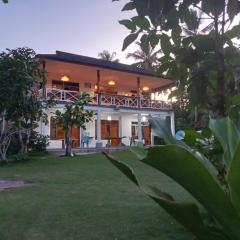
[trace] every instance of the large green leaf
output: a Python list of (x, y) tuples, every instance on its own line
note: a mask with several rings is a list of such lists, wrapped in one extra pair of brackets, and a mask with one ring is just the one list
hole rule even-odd
[(130, 1), (132, 2), (128, 2), (122, 9), (122, 11), (130, 11), (134, 9), (135, 9), (135, 5), (134, 2)]
[(239, 12), (240, 8), (239, 7), (239, 1), (237, 0), (228, 0), (227, 8), (227, 12), (230, 20), (232, 22), (234, 18)]
[(240, 104), (240, 94), (238, 94), (236, 95), (230, 96), (229, 99), (231, 106), (239, 106)]
[(146, 194), (151, 198), (163, 208), (187, 229), (196, 236), (197, 236), (199, 240), (228, 240), (219, 230), (209, 228), (205, 226), (196, 204), (190, 203), (185, 203), (177, 202), (168, 194), (154, 187), (150, 186), (143, 186), (138, 179), (133, 170), (133, 169), (126, 164), (118, 160), (111, 155), (104, 153), (105, 156), (126, 176), (142, 190)]
[(140, 28), (145, 29), (143, 30), (148, 30), (150, 28), (150, 24), (147, 18), (146, 17), (136, 16), (131, 18), (133, 23), (135, 24)]
[(233, 158), (230, 165), (227, 176), (227, 180), (229, 185), (231, 197), (233, 204), (237, 210), (240, 216), (240, 142), (237, 147)]
[(131, 20), (125, 19), (118, 22), (123, 25), (127, 28), (132, 31), (135, 31), (136, 30), (136, 26)]
[(202, 10), (208, 14), (210, 14), (210, 13), (215, 16), (219, 16), (224, 10), (225, 2), (225, 0), (203, 0), (202, 3), (202, 7), (201, 5)]
[(169, 55), (170, 54), (172, 45), (171, 46), (170, 37), (166, 34), (162, 34), (160, 38), (161, 40), (161, 48), (165, 55)]
[(180, 26), (178, 25), (176, 26), (172, 29), (172, 34), (171, 32), (172, 39), (175, 44), (179, 46), (181, 42), (181, 31), (182, 31)]
[(163, 137), (166, 143), (169, 144), (174, 144), (179, 145), (183, 147), (194, 154), (197, 159), (205, 165), (207, 169), (211, 172), (213, 176), (217, 176), (217, 172), (215, 168), (209, 160), (203, 155), (199, 152), (196, 151), (183, 142), (181, 141), (176, 140), (174, 136), (172, 134), (169, 126), (165, 120), (158, 118), (151, 118), (150, 117), (149, 122), (154, 130), (154, 131), (159, 137)]
[(170, 127), (165, 120), (159, 118), (155, 118), (151, 117), (153, 118), (149, 118), (149, 122), (151, 126), (154, 130), (154, 131), (159, 137), (163, 137), (166, 143), (169, 144), (177, 144), (178, 142), (172, 134), (170, 128)]
[(155, 31), (151, 31), (149, 35), (149, 41), (151, 45), (152, 49), (153, 49), (158, 45), (159, 41), (159, 37), (156, 33)]
[(224, 151), (224, 159), (227, 165), (228, 164), (229, 164), (233, 158), (235, 153), (235, 151), (240, 139), (240, 135), (238, 130), (234, 124), (228, 116), (227, 118), (219, 119), (210, 119), (209, 126), (213, 133), (220, 143)]
[(136, 32), (138, 33), (134, 33), (129, 35), (124, 39), (122, 51), (123, 51), (132, 43), (138, 38), (138, 34), (140, 33)]
[(209, 34), (210, 35), (202, 35), (198, 34), (200, 35), (195, 36), (194, 35), (191, 39), (192, 42), (198, 50), (203, 51), (214, 51), (215, 49), (215, 40), (213, 36)]
[(134, 155), (136, 155), (139, 160), (144, 160), (142, 159), (146, 158), (147, 154), (147, 149), (142, 147), (131, 147), (130, 150)]
[(240, 239), (240, 219), (229, 199), (216, 181), (203, 164), (190, 152), (182, 146), (172, 145), (155, 147), (149, 149), (147, 158), (143, 160), (143, 162), (157, 169), (173, 179), (182, 186), (196, 198), (217, 220), (222, 226), (227, 235), (232, 239)]
[(225, 35), (228, 39), (239, 38), (240, 36), (240, 25), (237, 25), (235, 26), (231, 29), (226, 32)]

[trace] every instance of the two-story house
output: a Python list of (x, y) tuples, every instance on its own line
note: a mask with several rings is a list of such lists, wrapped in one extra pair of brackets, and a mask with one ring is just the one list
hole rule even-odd
[(168, 118), (173, 135), (175, 131), (174, 114), (170, 101), (159, 98), (160, 93), (164, 90), (170, 88), (174, 85), (173, 81), (157, 75), (150, 71), (119, 63), (88, 57), (57, 51), (56, 54), (40, 54), (38, 57), (47, 73), (47, 77), (46, 92), (47, 96), (53, 96), (57, 101), (57, 105), (53, 108), (48, 110), (49, 125), (39, 124), (39, 133), (50, 136), (50, 143), (49, 148), (55, 149), (62, 148), (64, 143), (64, 136), (62, 127), (56, 124), (53, 113), (56, 109), (63, 110), (65, 102), (74, 101), (79, 92), (88, 92), (94, 101), (85, 108), (96, 112), (95, 118), (91, 123), (87, 124), (86, 130), (75, 128), (72, 130), (73, 142), (73, 147), (80, 147), (83, 137), (88, 136), (90, 141), (88, 147), (97, 147), (114, 146), (135, 144), (142, 145), (150, 145), (159, 144), (159, 140), (149, 126), (148, 119), (149, 115), (161, 118)]

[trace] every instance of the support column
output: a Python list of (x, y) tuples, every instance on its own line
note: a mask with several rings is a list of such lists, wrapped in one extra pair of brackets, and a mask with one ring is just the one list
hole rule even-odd
[[(46, 81), (42, 86), (42, 98), (45, 99), (47, 98), (47, 88), (46, 90), (47, 78)], [(42, 64), (43, 70), (45, 75), (46, 73), (46, 61), (43, 61)], [(45, 77), (47, 77), (46, 75)]]
[[(47, 114), (48, 115), (47, 120), (47, 125), (45, 121), (44, 123), (43, 117), (40, 117), (39, 124), (39, 132), (40, 134), (45, 136), (49, 135), (50, 137), (51, 133), (51, 128), (50, 130), (51, 124), (51, 116), (52, 116), (51, 114), (49, 118), (49, 115)], [(45, 110), (44, 113), (47, 113)]]
[(174, 112), (171, 112), (170, 115), (171, 129), (172, 135), (175, 136), (175, 121)]
[(97, 70), (97, 87), (98, 101), (98, 105), (102, 104), (101, 103), (100, 88), (100, 70)]
[(143, 146), (142, 135), (142, 123), (141, 125), (142, 118), (141, 113), (138, 113), (138, 146)]
[(101, 134), (101, 110), (98, 110), (97, 113), (97, 140), (96, 147), (102, 147)]
[(41, 116), (40, 121), (40, 127), (39, 125), (40, 130), (40, 134), (43, 135), (44, 135), (43, 128), (43, 120)]
[(122, 133), (122, 117), (120, 114), (119, 119), (119, 136), (122, 137), (123, 136)]

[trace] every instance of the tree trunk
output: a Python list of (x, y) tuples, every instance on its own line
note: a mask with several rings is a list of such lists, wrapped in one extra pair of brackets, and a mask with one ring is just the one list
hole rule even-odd
[(217, 107), (218, 113), (220, 116), (226, 116), (226, 107), (225, 90), (225, 81), (224, 77), (225, 69), (224, 57), (222, 53), (219, 53), (218, 56), (218, 76), (217, 80), (218, 90), (218, 103)]
[(198, 121), (198, 106), (195, 106), (194, 109), (194, 122), (197, 123)]
[[(19, 138), (20, 146), (20, 153), (23, 154), (27, 154), (28, 151), (27, 146), (27, 140), (24, 141), (21, 129), (18, 134)], [(27, 139), (27, 136), (26, 137)]]
[(25, 143), (25, 152), (27, 155), (28, 151), (28, 147), (30, 140), (31, 130), (29, 129), (27, 130), (26, 131), (26, 139), (24, 145)]
[(225, 66), (224, 47), (224, 43), (223, 39), (224, 35), (225, 17), (225, 13), (223, 13), (222, 26), (222, 30), (223, 31), (219, 32), (219, 26), (218, 28), (219, 20), (217, 15), (214, 20), (215, 24), (215, 50), (217, 69), (217, 89), (218, 87), (217, 94), (217, 100), (216, 109), (214, 109), (220, 117), (221, 116), (226, 116), (227, 111), (226, 106), (225, 87)]
[(6, 162), (6, 154), (4, 151), (3, 153), (1, 149), (0, 152), (0, 162)]
[(9, 147), (11, 139), (10, 137), (7, 137), (7, 139), (5, 139), (3, 144), (1, 144), (0, 149), (0, 161), (8, 162), (7, 159), (7, 151)]
[(71, 133), (69, 128), (65, 130), (65, 155), (70, 156), (72, 155), (72, 148)]

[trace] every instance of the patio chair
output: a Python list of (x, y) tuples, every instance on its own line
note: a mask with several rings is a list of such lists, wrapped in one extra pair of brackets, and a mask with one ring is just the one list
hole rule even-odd
[(83, 136), (81, 142), (81, 147), (84, 148), (85, 147), (85, 143), (87, 148), (89, 147), (90, 137), (88, 136)]

